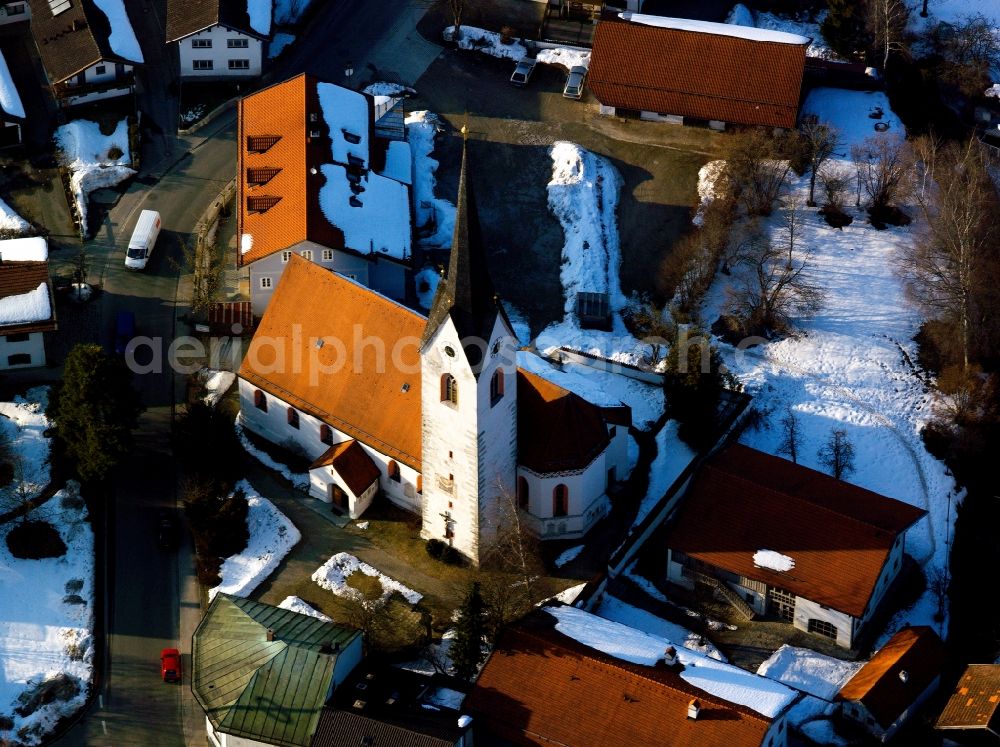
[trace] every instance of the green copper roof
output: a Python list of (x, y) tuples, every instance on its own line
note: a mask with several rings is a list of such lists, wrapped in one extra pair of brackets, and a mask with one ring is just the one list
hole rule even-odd
[[(321, 710), (330, 693), (334, 668), (339, 655), (360, 634), (354, 630), (288, 610), (219, 593), (193, 636), (193, 693), (216, 729), (224, 733), (288, 747), (308, 747), (316, 728)], [(268, 630), (274, 633), (268, 642)]]

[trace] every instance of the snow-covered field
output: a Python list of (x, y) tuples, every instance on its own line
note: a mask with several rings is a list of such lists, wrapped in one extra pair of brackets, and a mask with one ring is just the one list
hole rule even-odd
[(277, 606), (280, 608), (290, 610), (301, 614), (310, 616), (326, 622), (332, 622), (332, 619), (317, 610), (300, 598), (296, 596), (288, 596)]
[(388, 599), (391, 594), (399, 593), (411, 604), (416, 604), (421, 600), (423, 595), (384, 574), (377, 569), (348, 553), (341, 552), (333, 556), (312, 574), (312, 580), (322, 588), (326, 589), (339, 596), (351, 598), (355, 598), (360, 594), (357, 590), (347, 584), (348, 577), (356, 572), (378, 579), (383, 589), (383, 599)]
[(249, 507), (247, 518), (249, 537), (247, 546), (241, 553), (226, 558), (220, 570), (221, 584), (209, 590), (210, 599), (220, 592), (245, 598), (273, 572), (292, 548), (301, 538), (301, 534), (288, 518), (268, 500), (260, 495), (247, 480), (242, 480), (236, 488), (244, 491)]
[(245, 450), (262, 464), (280, 474), (296, 488), (307, 491), (309, 487), (309, 475), (305, 473), (294, 473), (285, 465), (274, 460), (265, 452), (254, 446), (244, 432), (241, 414), (237, 414), (234, 424), (237, 436)]
[(865, 662), (850, 662), (823, 655), (809, 649), (794, 647), (786, 644), (780, 648), (758, 668), (757, 673), (814, 696), (831, 702), (844, 684), (863, 666)]
[(450, 247), (455, 219), (455, 205), (446, 199), (435, 196), (436, 179), (435, 175), (439, 162), (430, 156), (434, 149), (434, 139), (440, 125), (440, 119), (432, 112), (422, 110), (412, 112), (405, 117), (406, 130), (413, 157), (413, 175), (412, 196), (415, 227), (420, 228), (432, 223), (436, 229), (433, 234), (421, 240), (421, 244), (428, 247)]
[(0, 428), (9, 445), (10, 452), (20, 462), (21, 474), (27, 497), (34, 497), (41, 493), (50, 481), (49, 450), (50, 445), (49, 440), (44, 434), (50, 424), (44, 413), (48, 400), (48, 387), (37, 387), (27, 391), (24, 396), (16, 396), (12, 402), (0, 402)]
[[(775, 420), (789, 406), (797, 415), (802, 438), (799, 463), (823, 470), (817, 452), (834, 428), (845, 429), (856, 451), (855, 472), (848, 478), (855, 484), (928, 510), (929, 514), (906, 534), (906, 549), (922, 566), (929, 579), (942, 572), (948, 560), (948, 542), (959, 496), (944, 464), (930, 455), (923, 446), (919, 431), (931, 415), (934, 397), (908, 362), (917, 358), (913, 338), (922, 319), (907, 301), (899, 279), (893, 273), (898, 250), (911, 240), (915, 226), (880, 231), (865, 223), (864, 211), (849, 209), (856, 220), (842, 230), (831, 229), (814, 210), (802, 210), (798, 246), (809, 253), (808, 279), (828, 293), (822, 307), (813, 317), (795, 319), (797, 334), (740, 352), (729, 346), (720, 345), (726, 364), (741, 379), (759, 411), (771, 415), (772, 427), (743, 433), (743, 443), (775, 454), (782, 436)], [(818, 89), (802, 107), (841, 128), (844, 151), (868, 133), (870, 109), (876, 103), (883, 108), (883, 121), (896, 121), (883, 98), (861, 92)], [(947, 631), (947, 615), (939, 619), (936, 596), (928, 590), (914, 606), (895, 615), (879, 643), (906, 623), (931, 625), (940, 633)], [(710, 326), (724, 306), (727, 279), (722, 275), (709, 292), (701, 315)], [(804, 205), (809, 176), (791, 182), (788, 197)], [(780, 237), (783, 210), (778, 210), (765, 224), (775, 237)]]
[[(88, 195), (95, 190), (116, 185), (136, 173), (128, 166), (131, 162), (129, 151), (128, 120), (122, 120), (111, 135), (102, 135), (97, 123), (87, 120), (74, 120), (57, 128), (54, 137), (59, 150), (61, 164), (71, 171), (70, 183), (83, 232), (86, 232), (87, 221)], [(122, 153), (118, 158), (111, 158), (110, 150), (117, 147)]]

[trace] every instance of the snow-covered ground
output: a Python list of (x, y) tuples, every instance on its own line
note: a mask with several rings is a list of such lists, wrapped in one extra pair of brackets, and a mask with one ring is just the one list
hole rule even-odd
[[(71, 482), (28, 517), (50, 522), (57, 530), (68, 549), (63, 557), (32, 560), (13, 558), (4, 539), (14, 524), (0, 525), (0, 716), (12, 719), (11, 737), (26, 729), (25, 744), (39, 745), (60, 719), (71, 715), (84, 705), (93, 675), (94, 575), (94, 536), (77, 483)], [(76, 687), (77, 695), (41, 706), (23, 717), (15, 712), (20, 697), (25, 696), (39, 684), (58, 675), (65, 675)]]
[(217, 370), (209, 368), (202, 368), (197, 374), (199, 382), (204, 386), (206, 393), (202, 400), (211, 407), (215, 407), (216, 405), (235, 382), (236, 377), (235, 373), (228, 371)]
[(845, 683), (863, 666), (865, 662), (850, 662), (823, 655), (809, 649), (794, 647), (786, 644), (780, 648), (758, 668), (757, 673), (814, 696), (831, 702)]
[(423, 595), (407, 587), (349, 553), (342, 552), (333, 556), (312, 574), (312, 580), (321, 587), (330, 591), (336, 595), (350, 598), (355, 597), (360, 593), (346, 582), (348, 577), (356, 571), (378, 579), (383, 589), (383, 599), (388, 599), (392, 593), (399, 593), (411, 604), (416, 604), (421, 600)]
[(432, 112), (422, 110), (412, 112), (404, 118), (413, 159), (413, 173), (412, 196), (415, 227), (420, 228), (433, 223), (435, 230), (433, 234), (421, 240), (421, 244), (428, 247), (450, 247), (455, 219), (455, 205), (448, 200), (435, 196), (436, 179), (435, 175), (439, 162), (430, 156), (434, 149), (434, 139), (440, 125), (440, 119)]
[(610, 594), (606, 594), (595, 612), (598, 616), (668, 640), (691, 650), (720, 661), (727, 661), (722, 653), (707, 639), (685, 628), (625, 602)]
[(110, 25), (109, 43), (113, 52), (126, 60), (138, 63), (144, 62), (143, 55), (125, 8), (123, 0), (94, 0), (94, 4), (105, 14)]
[(24, 396), (16, 396), (12, 402), (0, 402), (0, 429), (9, 446), (10, 452), (20, 463), (22, 470), (21, 477), (28, 497), (34, 497), (41, 493), (50, 481), (49, 451), (50, 447), (49, 439), (43, 434), (51, 425), (45, 415), (48, 399), (48, 387), (37, 387), (27, 391)]
[(26, 116), (21, 99), (15, 86), (6, 61), (0, 50), (0, 109), (10, 115), (16, 117), (23, 118)]
[(632, 527), (638, 526), (645, 518), (677, 478), (696, 456), (694, 452), (677, 435), (678, 422), (670, 419), (656, 435), (657, 454), (650, 468), (650, 478), (647, 492), (641, 503)]
[(307, 615), (326, 622), (332, 622), (331, 618), (317, 610), (300, 598), (296, 596), (288, 596), (277, 606), (280, 608), (290, 610), (300, 614)]
[(820, 31), (820, 26), (826, 13), (825, 11), (816, 15), (814, 20), (810, 21), (806, 13), (794, 18), (763, 11), (752, 11), (744, 5), (736, 4), (726, 19), (726, 24), (783, 32), (811, 39), (807, 52), (807, 56), (833, 60), (840, 59), (827, 45)]
[(268, 45), (268, 51), (267, 55), (269, 59), (273, 59), (280, 55), (282, 51), (296, 40), (296, 35), (282, 32), (278, 32), (273, 37)]
[[(103, 135), (97, 123), (87, 120), (74, 120), (57, 128), (54, 137), (59, 150), (61, 164), (71, 171), (70, 183), (83, 232), (86, 232), (87, 221), (88, 195), (95, 190), (116, 185), (136, 173), (128, 166), (131, 162), (129, 151), (128, 120), (122, 120), (111, 135)], [(111, 158), (110, 151), (116, 146), (122, 153), (118, 158)]]
[(1, 197), (0, 199), (0, 229), (10, 231), (16, 231), (22, 233), (27, 232), (30, 228), (30, 224), (13, 210)]
[(582, 552), (585, 548), (584, 543), (570, 548), (561, 553), (554, 561), (555, 567), (560, 568), (576, 559)]
[(420, 658), (396, 665), (399, 668), (427, 675), (432, 675), (439, 671), (446, 672), (452, 672), (452, 663), (450, 655), (450, 649), (455, 636), (455, 629), (449, 629), (444, 633), (440, 642), (432, 643), (425, 647), (423, 654)]
[(268, 500), (260, 495), (246, 479), (237, 484), (237, 490), (244, 491), (249, 507), (246, 521), (249, 533), (248, 545), (241, 553), (225, 558), (220, 571), (221, 583), (208, 591), (210, 599), (220, 592), (245, 598), (273, 572), (292, 548), (301, 538), (300, 533), (287, 517)]
[(902, 137), (906, 135), (904, 125), (891, 110), (887, 96), (881, 91), (864, 92), (822, 87), (811, 90), (802, 106), (802, 114), (816, 114), (822, 122), (829, 124), (837, 130), (839, 137), (838, 147), (835, 154), (841, 161), (850, 161), (851, 145), (860, 145), (865, 139), (876, 135), (875, 125), (880, 122), (888, 126), (886, 133)]
[[(519, 42), (512, 39), (510, 43), (504, 44), (499, 33), (486, 30), (472, 26), (462, 25), (457, 46), (462, 49), (477, 51), (487, 55), (503, 59), (519, 60), (527, 55), (527, 49)], [(453, 40), (455, 31), (454, 26), (448, 26), (443, 33), (444, 39), (448, 41)]]
[[(935, 398), (907, 363), (917, 357), (913, 338), (922, 319), (907, 301), (900, 281), (893, 273), (899, 249), (912, 239), (915, 226), (878, 231), (865, 223), (865, 213), (849, 208), (856, 220), (842, 230), (831, 229), (814, 210), (802, 210), (798, 247), (809, 252), (808, 280), (827, 291), (824, 305), (813, 317), (794, 319), (797, 334), (740, 352), (727, 345), (719, 344), (726, 364), (744, 384), (759, 412), (778, 414), (790, 406), (798, 418), (802, 439), (799, 462), (814, 469), (824, 469), (816, 453), (834, 428), (845, 429), (856, 453), (853, 483), (930, 511), (906, 534), (906, 549), (922, 566), (931, 580), (943, 571), (948, 560), (948, 542), (959, 496), (945, 465), (925, 451), (919, 432), (930, 417)], [(859, 92), (818, 89), (802, 108), (841, 128), (843, 150), (868, 133), (870, 109), (880, 97)], [(935, 619), (938, 605), (935, 595), (928, 590), (914, 606), (895, 615), (879, 644), (906, 623), (930, 625), (944, 635), (948, 619)], [(745, 431), (742, 442), (775, 454), (782, 436), (775, 422), (768, 428)], [(720, 275), (707, 297), (701, 314), (709, 326), (723, 309), (728, 278)], [(809, 175), (791, 182), (788, 197), (804, 205)], [(764, 225), (780, 240), (783, 210), (778, 210)], [(886, 102), (882, 105), (884, 121), (895, 121)]]
[(285, 465), (274, 460), (265, 452), (253, 445), (244, 432), (241, 414), (237, 414), (234, 424), (237, 436), (245, 450), (262, 464), (280, 474), (296, 488), (307, 491), (309, 487), (309, 475), (305, 473), (294, 473)]
[(775, 717), (789, 705), (795, 697), (794, 691), (775, 681), (750, 673), (706, 655), (691, 650), (661, 635), (655, 635), (594, 615), (573, 607), (562, 606), (545, 608), (547, 612), (557, 619), (556, 630), (587, 646), (619, 659), (646, 666), (653, 666), (662, 659), (665, 649), (673, 643), (676, 650), (678, 661), (685, 667), (679, 676), (689, 684), (722, 699), (748, 707), (769, 718)]
[(273, 19), (275, 24), (282, 24), (293, 25), (298, 22), (311, 3), (311, 0), (274, 0), (273, 9)]

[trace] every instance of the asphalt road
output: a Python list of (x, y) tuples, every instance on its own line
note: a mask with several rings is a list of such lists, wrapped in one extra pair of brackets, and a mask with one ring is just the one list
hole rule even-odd
[[(205, 745), (204, 716), (190, 694), (190, 638), (201, 616), (199, 591), (194, 581), (190, 542), (185, 531), (182, 544), (174, 553), (158, 550), (154, 525), (160, 508), (177, 509), (177, 469), (169, 442), (174, 406), (183, 400), (186, 377), (170, 368), (168, 350), (172, 341), (190, 332), (181, 319), (187, 312), (181, 248), (205, 210), (235, 173), (235, 114), (231, 111), (192, 136), (151, 138), (144, 148), (146, 179), (134, 181), (87, 247), (91, 260), (91, 281), (104, 283), (99, 301), (102, 342), (110, 345), (116, 312), (128, 309), (136, 314), (137, 334), (150, 339), (135, 352), (134, 360), (141, 366), (135, 378), (146, 409), (136, 433), (132, 456), (118, 469), (107, 528), (106, 644), (96, 703), (57, 743), (61, 745)], [(356, 2), (326, 2), (301, 39), (268, 77), (277, 82), (304, 70), (336, 82), (343, 82), (343, 60), (350, 59), (367, 74), (352, 81), (374, 80), (379, 71), (391, 69), (393, 79), (413, 82), (440, 51), (417, 36), (414, 26), (424, 10), (419, 0), (387, 0)], [(124, 269), (124, 249), (142, 209), (158, 209), (164, 225), (147, 269), (139, 273)], [(157, 99), (169, 92), (168, 60), (162, 55), (150, 58), (152, 80), (146, 81), (139, 100), (159, 120), (176, 121), (176, 102)], [(182, 685), (162, 683), (159, 674), (159, 651), (168, 646), (182, 650), (184, 674)], [(153, 27), (161, 20), (153, 11), (141, 24)]]

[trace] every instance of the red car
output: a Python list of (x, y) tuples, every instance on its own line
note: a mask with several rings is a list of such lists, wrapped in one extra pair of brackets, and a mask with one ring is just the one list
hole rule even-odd
[(161, 651), (160, 659), (161, 665), (161, 675), (164, 682), (180, 682), (182, 673), (180, 652), (174, 648), (168, 648)]

